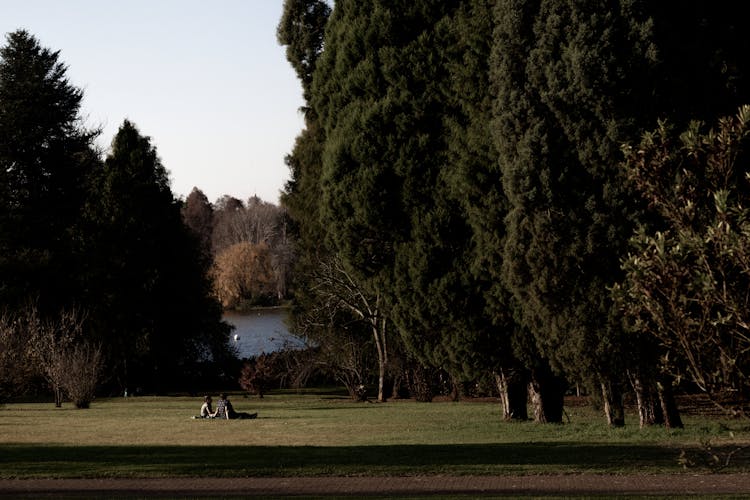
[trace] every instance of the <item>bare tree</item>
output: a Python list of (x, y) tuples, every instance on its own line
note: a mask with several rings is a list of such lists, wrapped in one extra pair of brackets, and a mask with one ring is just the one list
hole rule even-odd
[(282, 223), (283, 210), (275, 204), (265, 202), (257, 197), (252, 197), (245, 203), (235, 198), (224, 196), (217, 201), (214, 213), (214, 224), (213, 247), (215, 253), (219, 253), (224, 249), (235, 244), (243, 242), (253, 244), (267, 243), (271, 245), (278, 237)]
[(82, 337), (83, 318), (82, 314), (75, 310), (62, 311), (58, 320), (42, 320), (35, 306), (29, 306), (22, 316), (23, 327), (30, 342), (30, 350), (38, 365), (54, 394), (56, 407), (61, 407), (63, 400), (63, 381), (67, 367), (64, 361), (65, 353), (74, 343), (76, 339)]
[(382, 301), (380, 295), (371, 295), (363, 289), (346, 269), (338, 257), (334, 257), (329, 260), (320, 263), (318, 270), (314, 276), (315, 290), (329, 309), (345, 308), (368, 325), (377, 352), (378, 362), (378, 401), (386, 401), (384, 387), (386, 371), (388, 364), (387, 329), (388, 321), (382, 309)]
[(0, 316), (0, 403), (19, 393), (33, 373), (33, 364), (28, 352), (28, 338), (23, 335), (20, 327), (21, 323), (18, 317), (4, 311)]
[(54, 394), (56, 407), (61, 407), (65, 393), (78, 408), (88, 408), (93, 398), (101, 376), (104, 359), (101, 346), (92, 344), (83, 336), (85, 314), (76, 309), (64, 310), (57, 318), (42, 320), (35, 306), (29, 306), (17, 322), (18, 327), (29, 341), (29, 350), (31, 357), (49, 384)]

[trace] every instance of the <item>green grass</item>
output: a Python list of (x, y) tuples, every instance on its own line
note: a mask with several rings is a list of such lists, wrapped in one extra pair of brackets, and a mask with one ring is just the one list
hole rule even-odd
[[(195, 476), (216, 477), (267, 476), (585, 473), (656, 473), (684, 471), (678, 461), (682, 449), (691, 457), (703, 457), (702, 445), (709, 440), (719, 456), (750, 443), (750, 428), (745, 421), (728, 421), (686, 416), (686, 430), (640, 429), (632, 415), (626, 428), (612, 429), (590, 408), (568, 408), (570, 423), (559, 425), (500, 422), (498, 404), (490, 402), (430, 403), (399, 401), (384, 403), (357, 403), (333, 394), (275, 394), (262, 399), (232, 398), (238, 411), (259, 411), (259, 419), (247, 421), (192, 420), (201, 403), (199, 398), (171, 397), (96, 400), (88, 410), (75, 410), (70, 404), (59, 410), (50, 403), (10, 404), (0, 408), (0, 478), (64, 477), (162, 477)], [(750, 471), (750, 450), (733, 455), (728, 471)]]

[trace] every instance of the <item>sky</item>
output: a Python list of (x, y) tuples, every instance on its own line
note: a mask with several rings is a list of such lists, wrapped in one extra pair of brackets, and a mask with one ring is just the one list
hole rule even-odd
[(212, 202), (226, 194), (245, 200), (254, 195), (276, 204), (290, 173), (284, 162), (303, 126), (301, 86), (275, 37), (284, 0), (131, 0), (119, 2), (107, 0), (0, 0), (0, 30), (4, 46), (6, 34), (23, 27), (36, 37), (42, 46), (60, 52), (59, 59), (68, 66), (69, 81), (84, 91), (82, 114), (88, 127), (102, 127), (99, 145), (106, 151), (125, 118), (137, 126), (142, 135), (149, 136), (170, 176), (175, 196), (186, 197), (195, 186), (201, 189)]

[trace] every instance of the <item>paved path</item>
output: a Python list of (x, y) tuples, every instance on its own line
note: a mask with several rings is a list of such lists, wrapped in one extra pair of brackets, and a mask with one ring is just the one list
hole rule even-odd
[(403, 477), (323, 477), (301, 478), (180, 478), (150, 479), (80, 479), (0, 480), (0, 497), (29, 498), (71, 496), (78, 498), (88, 496), (186, 496), (195, 497), (216, 495), (226, 496), (285, 496), (300, 495), (323, 496), (403, 496), (436, 494), (495, 495), (601, 495), (614, 494), (623, 495), (654, 494), (679, 496), (684, 495), (721, 494), (750, 495), (750, 474), (676, 475), (614, 475), (573, 474), (567, 475), (493, 476), (425, 476)]

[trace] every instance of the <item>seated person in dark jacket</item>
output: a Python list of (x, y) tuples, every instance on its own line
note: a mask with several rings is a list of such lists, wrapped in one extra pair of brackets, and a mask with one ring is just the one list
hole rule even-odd
[(253, 413), (251, 414), (243, 412), (236, 412), (233, 407), (226, 394), (227, 393), (222, 393), (216, 407), (215, 418), (222, 419), (252, 419), (257, 417), (257, 413)]

